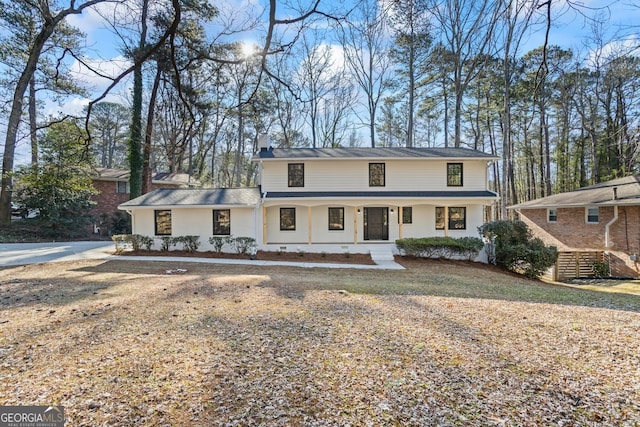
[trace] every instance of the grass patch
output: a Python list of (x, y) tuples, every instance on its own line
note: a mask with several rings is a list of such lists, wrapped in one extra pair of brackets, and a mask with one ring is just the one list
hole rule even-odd
[(407, 270), (393, 271), (218, 265), (183, 262), (86, 261), (0, 269), (0, 395), (4, 405), (63, 404), (69, 425), (396, 425), (633, 425), (640, 422), (640, 374), (638, 370), (640, 297), (549, 285), (473, 263), (404, 259)]

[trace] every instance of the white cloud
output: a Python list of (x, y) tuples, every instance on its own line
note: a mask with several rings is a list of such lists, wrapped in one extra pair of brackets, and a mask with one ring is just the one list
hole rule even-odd
[(122, 56), (118, 56), (107, 60), (92, 58), (83, 58), (83, 63), (77, 60), (70, 66), (70, 72), (73, 78), (83, 82), (92, 92), (101, 93), (112, 83), (112, 80), (133, 64), (130, 61)]

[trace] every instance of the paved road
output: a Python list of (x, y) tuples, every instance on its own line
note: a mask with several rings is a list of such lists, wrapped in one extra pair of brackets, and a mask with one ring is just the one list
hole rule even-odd
[(0, 267), (61, 261), (66, 261), (86, 259), (101, 259), (109, 257), (114, 252), (114, 244), (110, 241), (99, 241), (97, 242), (63, 242), (41, 243), (26, 243), (4, 244), (0, 243)]
[(328, 263), (314, 263), (258, 260), (223, 259), (213, 258), (185, 258), (165, 256), (149, 257), (116, 256), (112, 254), (115, 248), (113, 243), (109, 241), (99, 242), (68, 242), (0, 244), (0, 267), (63, 261), (68, 261), (88, 259), (114, 259), (130, 261), (156, 261), (177, 263), (182, 262), (191, 262), (225, 264), (238, 264), (271, 266), (275, 265), (286, 266), (304, 267), (370, 269), (403, 269), (403, 267), (393, 261), (382, 261), (375, 265)]

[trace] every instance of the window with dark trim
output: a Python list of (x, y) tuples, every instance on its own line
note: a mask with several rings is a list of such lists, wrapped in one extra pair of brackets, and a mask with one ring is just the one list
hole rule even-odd
[(328, 207), (328, 230), (344, 230), (344, 208), (340, 207)]
[(557, 222), (557, 208), (550, 208), (547, 210), (548, 216), (548, 222)]
[(463, 163), (447, 163), (447, 186), (463, 186)]
[(213, 235), (231, 235), (230, 222), (230, 209), (223, 209), (221, 210), (213, 210)]
[[(448, 207), (448, 230), (462, 230), (466, 229), (466, 207)], [(435, 207), (435, 222), (436, 230), (445, 230), (445, 212), (444, 207)]]
[(599, 209), (600, 208), (597, 207), (593, 208), (586, 208), (586, 222), (589, 223), (598, 223), (599, 221)]
[(296, 208), (280, 208), (280, 231), (296, 231)]
[(369, 163), (369, 187), (385, 187), (385, 163)]
[(466, 229), (466, 207), (449, 207), (449, 230), (462, 230)]
[(171, 210), (154, 210), (155, 230), (155, 235), (162, 236), (168, 236), (172, 234), (172, 223)]
[(288, 166), (288, 187), (304, 187), (304, 163), (289, 163)]
[(117, 181), (116, 184), (116, 193), (124, 193), (129, 194), (130, 192), (130, 186), (129, 182), (125, 181)]
[(412, 222), (412, 207), (403, 207), (402, 210), (402, 223), (405, 224), (411, 224)]

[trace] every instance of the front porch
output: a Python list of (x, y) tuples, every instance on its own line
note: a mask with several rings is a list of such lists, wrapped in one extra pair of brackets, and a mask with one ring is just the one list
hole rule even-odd
[(487, 216), (491, 214), (491, 206), (481, 202), (473, 202), (458, 200), (390, 200), (385, 203), (378, 200), (362, 200), (357, 202), (341, 200), (331, 202), (308, 200), (290, 200), (288, 204), (274, 203), (265, 203), (261, 209), (261, 224), (256, 224), (259, 234), (257, 242), (260, 249), (272, 251), (293, 251), (337, 253), (347, 252), (354, 253), (369, 253), (371, 249), (387, 245), (392, 251), (396, 251), (395, 240), (412, 237), (477, 237), (477, 228), (483, 224)]

